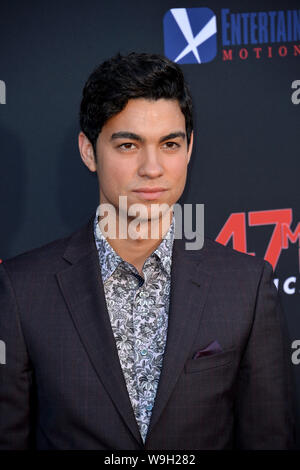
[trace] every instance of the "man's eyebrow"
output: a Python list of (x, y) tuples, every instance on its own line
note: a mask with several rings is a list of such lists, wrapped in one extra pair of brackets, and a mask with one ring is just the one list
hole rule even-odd
[[(122, 139), (122, 138), (144, 142), (144, 139), (140, 136), (132, 132), (126, 131), (118, 131), (120, 132), (113, 133), (111, 136), (110, 140)], [(161, 137), (159, 141), (160, 143), (165, 141), (168, 140), (178, 138), (178, 137), (183, 139), (187, 138), (185, 133), (181, 131), (176, 131), (178, 132), (173, 132)]]
[(122, 138), (139, 141), (142, 142), (144, 139), (140, 136), (134, 133), (126, 131), (119, 131), (121, 132), (113, 133), (111, 136), (110, 140), (114, 140), (117, 139)]
[(174, 139), (180, 137), (183, 139), (185, 139), (186, 135), (184, 132), (180, 131), (176, 132), (173, 132), (165, 136), (161, 137), (159, 143), (163, 142), (167, 140)]

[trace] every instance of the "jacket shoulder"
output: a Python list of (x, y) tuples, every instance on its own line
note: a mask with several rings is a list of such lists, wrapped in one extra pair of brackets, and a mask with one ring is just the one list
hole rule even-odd
[(24, 270), (37, 271), (43, 270), (50, 271), (54, 270), (64, 264), (62, 256), (71, 237), (71, 235), (65, 237), (59, 238), (33, 249), (26, 251), (8, 259), (2, 261), (2, 266), (9, 271), (13, 272), (24, 271)]
[(92, 228), (94, 216), (92, 216), (87, 223), (83, 225), (77, 230), (66, 236), (55, 240), (41, 246), (25, 252), (3, 261), (3, 267), (13, 273), (21, 272), (50, 273), (57, 272), (71, 262), (75, 261), (90, 251), (93, 247), (94, 236)]
[(203, 251), (202, 255), (206, 256), (218, 269), (222, 268), (226, 270), (233, 270), (237, 269), (250, 270), (257, 270), (261, 271), (265, 267), (270, 270), (274, 270), (272, 266), (269, 262), (258, 256), (254, 256), (234, 249), (232, 247), (223, 245), (220, 243), (210, 238), (205, 237), (204, 244), (202, 248)]

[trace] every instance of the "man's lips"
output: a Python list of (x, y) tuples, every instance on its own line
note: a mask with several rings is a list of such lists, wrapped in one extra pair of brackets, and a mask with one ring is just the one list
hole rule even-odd
[(164, 191), (167, 189), (159, 187), (150, 188), (144, 187), (146, 188), (140, 188), (136, 190), (133, 191), (138, 194), (138, 196), (142, 198), (142, 199), (153, 200), (159, 198)]

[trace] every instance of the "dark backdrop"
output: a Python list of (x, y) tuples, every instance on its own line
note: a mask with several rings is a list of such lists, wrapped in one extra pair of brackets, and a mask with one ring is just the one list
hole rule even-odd
[[(90, 173), (81, 161), (77, 144), (79, 107), (82, 89), (87, 77), (97, 64), (118, 52), (144, 51), (165, 54), (164, 15), (172, 8), (209, 8), (215, 13), (217, 22), (216, 56), (207, 63), (181, 65), (190, 86), (195, 104), (195, 147), (189, 167), (188, 181), (181, 203), (205, 203), (205, 235), (272, 261), (289, 328), (298, 413), (298, 429), (300, 420), (300, 278), (300, 233), (296, 229), (300, 218), (299, 163), (300, 93), (292, 99), (292, 83), (300, 78), (300, 25), (295, 25), (293, 40), (283, 35), (263, 44), (243, 44), (223, 47), (221, 10), (227, 8), (231, 13), (285, 11), (300, 10), (300, 1), (218, 1), (170, 0), (148, 2), (113, 0), (107, 1), (91, 0), (66, 2), (26, 0), (0, 3), (0, 77), (2, 94), (0, 98), (0, 179), (0, 258), (5, 259), (68, 234), (86, 222), (98, 204), (97, 176)], [(232, 53), (232, 60), (225, 60), (224, 49)], [(260, 58), (256, 58), (254, 47), (261, 47)], [(170, 40), (166, 31), (166, 42)]]

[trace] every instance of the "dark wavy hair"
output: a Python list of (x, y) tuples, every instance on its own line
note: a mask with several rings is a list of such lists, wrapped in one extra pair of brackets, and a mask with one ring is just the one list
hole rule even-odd
[(137, 53), (133, 52), (125, 56), (118, 54), (110, 59), (103, 62), (91, 73), (84, 86), (80, 108), (80, 127), (91, 143), (96, 157), (96, 142), (99, 134), (106, 121), (124, 109), (129, 99), (142, 98), (156, 100), (161, 98), (177, 100), (185, 118), (187, 141), (189, 146), (192, 129), (193, 131), (192, 101), (189, 90), (180, 67), (165, 57), (157, 54)]

